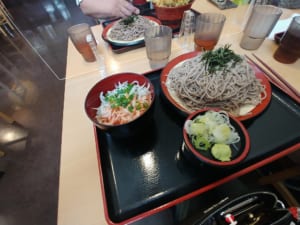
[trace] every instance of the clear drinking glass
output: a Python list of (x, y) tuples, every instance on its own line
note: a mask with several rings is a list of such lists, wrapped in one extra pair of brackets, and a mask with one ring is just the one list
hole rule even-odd
[(149, 28), (145, 31), (145, 40), (146, 50), (147, 56), (149, 60), (151, 68), (159, 68), (164, 67), (167, 63), (171, 54), (172, 33), (172, 29), (167, 26), (162, 25), (158, 26), (153, 26)]
[(198, 15), (196, 19), (196, 23), (194, 39), (195, 45), (195, 50), (199, 51), (206, 50), (211, 50), (214, 48), (218, 41), (224, 25), (226, 18), (223, 14), (213, 13), (203, 13), (199, 15)]
[(195, 29), (195, 22), (196, 18), (195, 13), (191, 10), (185, 10), (183, 16), (181, 23), (180, 30), (178, 35), (178, 39), (183, 48), (184, 48), (189, 51), (192, 51), (194, 48), (193, 41)]
[(241, 47), (248, 50), (254, 50), (258, 48), (269, 34), (272, 30), (277, 22), (283, 11), (279, 8), (271, 5), (254, 5), (254, 6), (245, 27), (243, 32), (243, 36), (241, 41), (240, 44)]

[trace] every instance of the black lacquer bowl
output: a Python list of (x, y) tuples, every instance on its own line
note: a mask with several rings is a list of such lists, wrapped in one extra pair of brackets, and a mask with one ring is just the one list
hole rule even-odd
[[(121, 73), (112, 75), (101, 80), (93, 86), (86, 96), (84, 107), (85, 107), (85, 111), (88, 117), (93, 123), (97, 127), (101, 130), (108, 133), (113, 136), (122, 138), (126, 137), (130, 137), (135, 135), (145, 130), (151, 121), (153, 116), (153, 112), (155, 96), (154, 86), (148, 78), (142, 75), (134, 73)], [(121, 124), (117, 125), (112, 125), (104, 123), (100, 123), (96, 118), (97, 108), (101, 105), (101, 101), (99, 96), (102, 91), (104, 95), (109, 91), (113, 90), (116, 84), (126, 82), (130, 83), (136, 81), (139, 85), (143, 85), (147, 86), (149, 83), (149, 88), (152, 96), (151, 103), (146, 111), (138, 117), (126, 123)]]
[[(184, 142), (181, 150), (186, 157), (195, 163), (199, 162), (199, 166), (204, 164), (216, 167), (229, 168), (237, 165), (245, 159), (249, 152), (250, 148), (250, 140), (249, 135), (246, 129), (242, 123), (232, 115), (228, 114), (229, 119), (231, 124), (240, 137), (240, 140), (236, 143), (229, 145), (232, 151), (232, 155), (229, 161), (221, 161), (214, 158), (210, 150), (205, 151), (203, 150), (197, 150), (192, 143), (190, 138), (184, 126), (183, 131)], [(205, 108), (207, 109), (198, 110), (189, 115), (186, 120), (192, 120), (199, 115), (203, 115), (208, 111), (221, 111), (223, 110), (212, 108)]]

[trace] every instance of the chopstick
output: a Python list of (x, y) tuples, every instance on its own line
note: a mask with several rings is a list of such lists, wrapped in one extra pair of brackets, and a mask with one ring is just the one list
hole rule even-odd
[[(257, 63), (252, 59), (249, 56), (245, 55), (245, 57), (259, 69), (264, 73), (269, 80), (271, 82), (279, 88), (293, 99), (298, 103), (300, 103), (300, 97), (296, 94), (288, 87), (286, 87), (284, 83), (279, 81), (280, 80), (275, 79), (269, 72)], [(262, 64), (264, 65), (263, 62)]]
[(297, 90), (284, 79), (280, 74), (275, 71), (263, 61), (257, 56), (253, 53), (251, 54), (264, 66), (278, 79), (289, 89), (299, 98), (300, 98), (300, 92)]
[[(283, 89), (281, 82), (280, 84), (278, 80), (274, 79), (274, 77), (270, 75), (269, 74), (263, 67), (258, 64), (252, 59), (249, 56), (245, 55), (246, 58), (252, 63), (267, 76), (268, 80), (273, 83), (277, 86), (281, 88), (279, 89)], [(293, 93), (287, 90), (283, 90), (288, 94), (292, 94), (293, 96)]]

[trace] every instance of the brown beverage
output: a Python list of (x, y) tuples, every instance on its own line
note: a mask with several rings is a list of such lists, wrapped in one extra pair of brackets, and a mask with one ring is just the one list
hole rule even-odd
[(293, 34), (291, 32), (287, 31), (281, 41), (280, 45), (274, 54), (274, 57), (277, 61), (288, 64), (293, 63), (300, 57), (300, 37)]
[(97, 45), (94, 37), (90, 28), (89, 24), (85, 23), (82, 23), (69, 27), (67, 31), (70, 37), (70, 38), (77, 50), (87, 62), (94, 62), (96, 61), (96, 57), (93, 52), (91, 45)]
[(224, 25), (226, 18), (224, 15), (216, 13), (203, 13), (199, 15), (198, 15), (196, 19), (195, 35), (194, 36), (195, 50), (199, 51), (206, 50), (212, 50), (217, 43), (218, 41)]
[(80, 52), (84, 59), (88, 62), (92, 62), (96, 61), (95, 55), (94, 54), (89, 44), (85, 42), (78, 42), (80, 43), (76, 43), (76, 49)]
[(206, 40), (196, 39), (196, 37), (194, 41), (195, 43), (195, 50), (198, 51), (209, 50), (213, 50), (214, 46), (217, 44), (217, 40)]

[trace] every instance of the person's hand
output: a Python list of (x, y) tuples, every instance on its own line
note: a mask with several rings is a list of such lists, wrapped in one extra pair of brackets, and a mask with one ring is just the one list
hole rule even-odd
[(134, 6), (129, 2), (125, 0), (83, 0), (80, 6), (81, 9), (84, 14), (87, 15), (91, 16), (95, 18), (116, 17), (125, 17), (129, 16), (133, 14), (138, 14), (140, 13), (139, 9)]
[(133, 14), (138, 14), (140, 13), (139, 9), (134, 6), (129, 2), (125, 0), (111, 0), (115, 3), (114, 6), (115, 6), (113, 10), (114, 10), (112, 14), (115, 16), (121, 17), (125, 17), (129, 16)]

